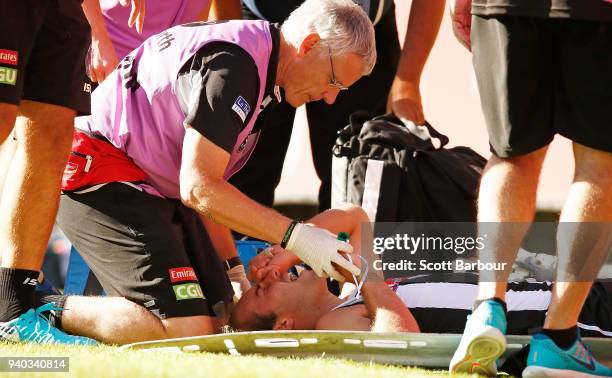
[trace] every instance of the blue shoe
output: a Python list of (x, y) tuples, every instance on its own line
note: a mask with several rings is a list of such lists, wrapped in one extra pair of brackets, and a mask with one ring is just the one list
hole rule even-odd
[(572, 346), (566, 350), (559, 348), (552, 339), (545, 335), (540, 333), (533, 336), (530, 345), (530, 352), (527, 361), (527, 366), (523, 371), (522, 375), (526, 378), (548, 377), (553, 378), (560, 377), (575, 378), (598, 377), (612, 377), (612, 369), (606, 367), (596, 361), (587, 346), (585, 346), (579, 337)]
[(49, 321), (42, 313), (46, 311), (61, 311), (62, 309), (57, 307), (52, 303), (48, 303), (35, 310), (31, 309), (17, 318), (5, 323), (0, 323), (0, 340), (4, 340), (18, 342), (29, 342), (47, 344), (63, 344), (86, 345), (96, 345), (97, 341), (85, 337), (69, 335), (52, 326)]
[(506, 319), (502, 305), (494, 300), (489, 300), (481, 302), (468, 319), (461, 341), (450, 363), (449, 370), (452, 373), (459, 373), (478, 374), (488, 376), (495, 376), (497, 372), (496, 360), (504, 353), (506, 346), (505, 334), (507, 327)]

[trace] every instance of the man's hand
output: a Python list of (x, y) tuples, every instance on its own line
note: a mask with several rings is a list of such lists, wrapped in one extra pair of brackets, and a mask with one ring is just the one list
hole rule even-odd
[(289, 239), (286, 249), (292, 252), (305, 263), (308, 264), (317, 275), (324, 278), (331, 277), (340, 282), (344, 281), (344, 277), (333, 267), (332, 263), (347, 270), (355, 275), (359, 274), (360, 270), (339, 254), (339, 252), (352, 253), (353, 249), (349, 243), (338, 240), (335, 235), (328, 231), (309, 224), (303, 224), (299, 223), (295, 227)]
[(397, 77), (396, 76), (393, 83), (389, 94), (387, 108), (393, 113), (405, 124), (410, 121), (416, 124), (424, 124), (425, 120), (423, 112), (419, 87), (419, 84), (411, 81), (403, 80)]
[[(250, 261), (248, 275), (249, 279), (256, 283), (260, 283), (262, 280), (265, 281), (269, 279), (273, 281), (277, 280), (280, 276), (280, 272), (287, 272), (292, 267), (300, 262), (293, 254), (277, 245), (275, 245), (261, 252)], [(272, 273), (270, 278), (268, 273)]]
[(227, 273), (233, 287), (236, 299), (240, 299), (245, 292), (251, 288), (251, 284), (247, 278), (244, 267), (243, 265), (237, 265), (230, 269)]
[(142, 33), (144, 23), (145, 9), (145, 0), (120, 0), (121, 5), (125, 7), (129, 6), (131, 3), (131, 11), (130, 16), (128, 22), (128, 27), (134, 27), (135, 25), (136, 30), (139, 34)]
[(99, 0), (84, 0), (82, 6), (85, 15), (91, 27), (92, 43), (86, 59), (86, 66), (87, 74), (93, 82), (102, 82), (116, 67), (118, 63), (118, 59), (116, 55), (112, 41), (110, 39), (107, 27), (100, 7)]
[(274, 282), (280, 279), (288, 281), (289, 277), (288, 270), (300, 262), (298, 258), (293, 254), (277, 245), (275, 245), (260, 253), (250, 261), (248, 276), (250, 280), (258, 284), (262, 287), (267, 287)]
[(450, 5), (451, 15), (454, 34), (461, 44), (471, 51), (471, 41), (470, 37), (471, 29), (471, 0), (451, 0)]
[(90, 60), (88, 63), (88, 70), (90, 78), (93, 82), (101, 83), (118, 65), (118, 60), (112, 43), (107, 34), (103, 37), (99, 38), (92, 36), (92, 43), (90, 53)]

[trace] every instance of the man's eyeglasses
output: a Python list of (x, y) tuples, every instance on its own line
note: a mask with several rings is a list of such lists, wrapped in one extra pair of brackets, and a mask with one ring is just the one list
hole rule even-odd
[(343, 85), (336, 80), (333, 64), (331, 48), (328, 48), (330, 61), (331, 71), (331, 80), (329, 84), (334, 87), (342, 91), (345, 91), (349, 89), (349, 88)]

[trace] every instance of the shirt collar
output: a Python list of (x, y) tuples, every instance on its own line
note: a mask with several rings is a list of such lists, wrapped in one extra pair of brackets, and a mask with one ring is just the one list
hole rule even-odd
[(270, 56), (268, 67), (266, 85), (264, 93), (264, 98), (270, 96), (272, 100), (276, 100), (276, 102), (281, 102), (282, 100), (280, 89), (275, 83), (279, 57), (280, 41), (280, 33), (279, 24), (275, 23), (270, 24), (270, 31), (272, 43), (272, 50)]

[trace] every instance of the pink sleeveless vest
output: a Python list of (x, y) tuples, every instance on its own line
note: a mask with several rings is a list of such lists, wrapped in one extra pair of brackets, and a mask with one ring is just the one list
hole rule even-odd
[(148, 183), (162, 195), (171, 198), (180, 198), (179, 179), (184, 133), (183, 121), (186, 115), (182, 111), (175, 93), (175, 84), (180, 69), (200, 48), (208, 43), (218, 41), (233, 43), (241, 47), (254, 59), (259, 75), (259, 90), (257, 102), (252, 109), (253, 114), (234, 145), (224, 177), (227, 179), (243, 167), (253, 151), (258, 138), (258, 134), (251, 134), (263, 100), (272, 45), (269, 23), (262, 21), (229, 21), (216, 24), (204, 24), (174, 27), (150, 38), (125, 58), (118, 67), (92, 94), (92, 116), (77, 118), (76, 128), (103, 135), (116, 147), (124, 151), (148, 176)]

